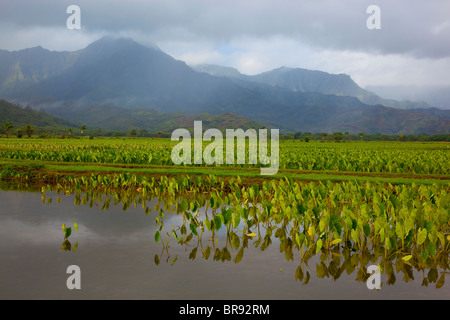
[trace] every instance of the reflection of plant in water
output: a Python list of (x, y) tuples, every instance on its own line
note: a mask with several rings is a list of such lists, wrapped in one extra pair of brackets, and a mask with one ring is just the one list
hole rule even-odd
[[(194, 236), (194, 232), (187, 232), (186, 224), (193, 225), (188, 217), (192, 215), (188, 213), (183, 215), (183, 226), (172, 226), (171, 232), (167, 232), (167, 239), (163, 246), (163, 250), (160, 255), (155, 254), (155, 263), (159, 264), (163, 254), (167, 254), (166, 263), (170, 260), (169, 242), (172, 238), (180, 245), (189, 248), (189, 259), (201, 258), (206, 260), (211, 259), (215, 261), (232, 261), (237, 264), (242, 260), (245, 250), (252, 246), (264, 251), (271, 245), (273, 237), (278, 238), (280, 253), (284, 253), (284, 258), (288, 261), (296, 260), (300, 262), (295, 272), (295, 279), (306, 285), (309, 281), (311, 272), (315, 273), (318, 278), (329, 278), (337, 281), (343, 273), (349, 275), (356, 272), (356, 281), (366, 282), (369, 276), (367, 272), (367, 266), (371, 264), (378, 265), (387, 278), (387, 284), (392, 285), (396, 282), (398, 273), (403, 274), (403, 281), (407, 282), (414, 279), (413, 269), (423, 274), (422, 286), (426, 286), (434, 282), (437, 289), (443, 286), (446, 272), (442, 270), (439, 278), (438, 269), (448, 270), (448, 253), (425, 259), (417, 252), (413, 252), (411, 259), (403, 259), (404, 254), (400, 251), (384, 257), (384, 248), (367, 246), (361, 248), (350, 240), (345, 242), (336, 242), (327, 248), (307, 247), (305, 243), (299, 245), (297, 241), (293, 240), (297, 232), (287, 224), (275, 225), (268, 224), (264, 226), (260, 225), (254, 226), (258, 231), (254, 238), (252, 233), (246, 233), (244, 229), (238, 231), (227, 225), (225, 245), (221, 248), (217, 245), (219, 241), (214, 241), (214, 231), (207, 227), (210, 235), (205, 235), (209, 243), (205, 248), (202, 239), (202, 234), (207, 224), (203, 224), (200, 228), (202, 232)], [(308, 263), (312, 257), (319, 257), (313, 268)], [(172, 265), (177, 261), (177, 256), (171, 261)]]
[[(396, 280), (396, 273), (402, 272), (405, 283), (413, 278), (412, 269), (424, 273), (423, 284), (436, 283), (437, 288), (443, 285), (445, 272), (448, 268), (448, 257), (450, 246), (449, 206), (450, 202), (449, 188), (446, 184), (420, 185), (390, 185), (371, 183), (296, 182), (289, 179), (268, 180), (253, 185), (238, 178), (226, 179), (213, 176), (185, 176), (153, 178), (127, 174), (61, 179), (54, 190), (66, 194), (75, 193), (75, 204), (95, 205), (107, 210), (110, 203), (121, 204), (124, 211), (131, 206), (141, 205), (146, 214), (156, 212), (155, 220), (158, 227), (154, 241), (163, 243), (163, 251), (170, 257), (169, 250), (171, 241), (190, 249), (189, 258), (194, 259), (200, 257), (217, 261), (241, 261), (246, 247), (251, 244), (263, 251), (272, 244), (274, 237), (280, 240), (280, 250), (288, 261), (294, 261), (294, 255), (301, 262), (294, 277), (306, 283), (313, 268), (307, 265), (312, 256), (320, 257), (315, 269), (317, 276), (338, 279), (341, 274), (357, 272), (357, 280), (361, 281), (368, 277), (366, 270), (367, 264), (379, 264), (388, 277), (387, 284), (393, 284)], [(175, 213), (182, 216), (183, 223), (168, 230), (164, 226), (164, 214)], [(218, 248), (216, 233), (220, 230), (226, 230), (227, 239), (225, 247)], [(208, 232), (207, 239), (212, 239), (205, 248), (202, 240)], [(148, 204), (151, 199), (158, 199), (153, 209)], [(46, 191), (54, 189), (49, 186), (42, 189), (44, 202)], [(155, 262), (159, 263), (162, 255), (155, 255)], [(175, 263), (177, 256), (170, 262)]]

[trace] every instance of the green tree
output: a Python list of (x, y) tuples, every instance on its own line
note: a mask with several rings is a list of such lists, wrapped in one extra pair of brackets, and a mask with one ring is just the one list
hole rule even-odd
[(9, 136), (10, 131), (14, 128), (12, 127), (14, 127), (12, 123), (8, 121), (3, 124), (2, 129), (5, 132), (7, 139)]
[(365, 133), (363, 132), (359, 132), (358, 135), (361, 139), (362, 140), (364, 140)]
[(320, 132), (321, 139), (323, 140), (329, 135), (326, 133), (322, 132), (321, 134)]
[(143, 129), (139, 131), (138, 136), (143, 137), (147, 137), (149, 135), (149, 131), (145, 129)]
[(83, 135), (85, 130), (86, 130), (86, 125), (82, 125), (80, 128), (81, 132), (81, 135)]
[(336, 141), (340, 141), (341, 140), (343, 136), (342, 132), (334, 132), (332, 136), (334, 137), (332, 138)]
[(350, 131), (345, 131), (344, 134), (346, 139), (348, 140), (349, 132)]
[(31, 136), (34, 132), (34, 128), (29, 124), (27, 124), (24, 129), (24, 133), (30, 138)]
[(295, 132), (294, 134), (294, 138), (297, 139), (301, 139), (302, 135), (302, 132)]
[(133, 137), (133, 138), (136, 137), (137, 133), (135, 129), (132, 129), (129, 133), (129, 135)]
[(73, 129), (72, 128), (68, 128), (67, 132), (69, 137), (71, 136)]

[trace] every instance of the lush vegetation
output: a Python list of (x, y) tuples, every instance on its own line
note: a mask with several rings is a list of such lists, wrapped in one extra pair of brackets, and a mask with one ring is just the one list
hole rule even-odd
[[(116, 137), (170, 137), (171, 132), (178, 128), (192, 128), (194, 120), (203, 119), (204, 129), (217, 128), (223, 132), (228, 128), (264, 128), (258, 122), (231, 112), (212, 115), (206, 113), (200, 114), (184, 114), (180, 112), (165, 113), (150, 109), (134, 109), (130, 110), (107, 104), (101, 105), (86, 106), (82, 109), (66, 110), (60, 114), (61, 117), (74, 119), (74, 121), (68, 121), (48, 114), (43, 110), (33, 110), (29, 104), (25, 107), (0, 99), (0, 136), (22, 138), (22, 137), (49, 138)], [(372, 141), (450, 141), (450, 133), (431, 134), (398, 134), (394, 135), (382, 134), (369, 134), (362, 132), (337, 131), (332, 133), (322, 132), (288, 132), (282, 130), (281, 140), (298, 140), (308, 142), (312, 140), (344, 142), (363, 140)], [(97, 114), (104, 114), (102, 118), (98, 120)]]
[[(316, 142), (282, 141), (280, 145), (280, 162), (279, 169), (289, 169), (307, 171), (324, 171), (366, 173), (392, 173), (406, 175), (449, 175), (449, 144), (443, 143), (367, 142), (337, 143), (332, 142), (326, 143)], [(162, 139), (111, 139), (55, 140), (45, 139), (41, 140), (25, 139), (0, 139), (0, 159), (6, 160), (29, 160), (33, 161), (90, 164), (143, 165), (148, 166), (172, 166), (171, 153), (172, 149), (178, 142)], [(242, 164), (237, 166), (243, 168), (252, 168), (256, 165)], [(225, 164), (217, 169), (229, 168)], [(204, 147), (209, 143), (204, 142)]]

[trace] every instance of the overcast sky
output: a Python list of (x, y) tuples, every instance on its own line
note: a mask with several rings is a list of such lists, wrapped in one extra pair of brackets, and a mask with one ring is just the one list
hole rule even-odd
[[(321, 70), (332, 73), (347, 73), (360, 85), (450, 85), (450, 0), (440, 0), (254, 0), (129, 0), (125, 1), (107, 0), (0, 0), (0, 49), (17, 50), (39, 45), (50, 50), (78, 50), (105, 35), (116, 35), (130, 37), (143, 44), (155, 44), (168, 54), (189, 64), (209, 63), (233, 67), (246, 74), (255, 74), (283, 66)], [(81, 30), (67, 30), (66, 21), (70, 15), (66, 13), (67, 6), (77, 4), (81, 10)], [(365, 22), (372, 14), (365, 12), (370, 5), (379, 5), (381, 29), (369, 30)]]

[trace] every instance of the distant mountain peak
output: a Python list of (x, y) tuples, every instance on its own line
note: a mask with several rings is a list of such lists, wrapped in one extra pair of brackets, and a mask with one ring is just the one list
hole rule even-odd
[(114, 44), (112, 45), (121, 44), (129, 45), (132, 44), (139, 44), (131, 38), (127, 37), (118, 37), (107, 35), (109, 36), (104, 36), (97, 40), (89, 44), (88, 47), (90, 47), (102, 45), (109, 45)]
[(301, 69), (299, 68), (294, 68), (283, 66), (280, 67), (272, 70), (273, 71), (278, 71), (285, 72), (292, 71), (297, 69)]
[(32, 54), (40, 54), (44, 52), (50, 52), (50, 50), (46, 49), (39, 45), (40, 46), (36, 46), (19, 50), (17, 51), (12, 51), (21, 54), (27, 55)]
[(41, 51), (43, 50), (48, 51), (48, 50), (44, 48), (40, 45), (33, 47), (24, 49), (25, 51), (29, 50), (27, 51)]
[(206, 73), (214, 76), (218, 76), (233, 77), (239, 78), (243, 76), (244, 75), (240, 73), (238, 69), (232, 67), (228, 67), (211, 64), (199, 64), (197, 65), (193, 65), (191, 66), (195, 71), (200, 72)]
[(86, 50), (110, 50), (120, 48), (137, 47), (137, 46), (141, 47), (143, 46), (139, 44), (133, 40), (129, 38), (118, 38), (110, 36), (105, 36), (89, 44), (85, 49)]
[(108, 35), (93, 42), (86, 47), (86, 49), (106, 49), (129, 48), (145, 48), (149, 49), (160, 50), (155, 44), (151, 43), (147, 45), (142, 44), (129, 37), (119, 37)]

